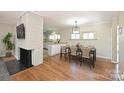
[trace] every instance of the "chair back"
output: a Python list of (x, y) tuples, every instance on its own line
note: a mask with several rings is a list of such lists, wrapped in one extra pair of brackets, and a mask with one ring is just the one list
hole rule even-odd
[(79, 45), (79, 48), (82, 48), (80, 49), (84, 48), (84, 45)]
[(85, 58), (90, 58), (90, 53), (91, 49), (89, 48), (83, 48), (81, 49), (83, 54), (81, 55)]
[(61, 46), (61, 50), (60, 53), (66, 53), (66, 46)]
[(71, 56), (72, 55), (76, 55), (77, 47), (70, 47)]
[(95, 48), (95, 46), (90, 45), (87, 47), (91, 49)]

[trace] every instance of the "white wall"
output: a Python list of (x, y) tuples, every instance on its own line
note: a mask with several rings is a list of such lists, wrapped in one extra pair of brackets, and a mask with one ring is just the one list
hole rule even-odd
[(112, 42), (112, 62), (115, 63), (117, 62), (117, 30), (118, 20), (119, 22), (118, 17), (113, 17), (112, 20), (111, 32), (112, 36), (111, 34), (112, 38), (111, 37)]
[(19, 48), (23, 48), (29, 50), (31, 49), (32, 51), (32, 63), (33, 65), (37, 65), (43, 63), (43, 18), (41, 16), (34, 14), (30, 12), (27, 12), (23, 14), (18, 20), (17, 26), (18, 25), (22, 23), (24, 23), (25, 27), (25, 39), (17, 39), (16, 37), (16, 56), (19, 60), (20, 51), (19, 53)]
[(96, 24), (92, 25), (82, 26), (80, 29), (81, 36), (79, 37), (83, 38), (82, 37), (83, 32), (88, 32), (86, 31), (91, 32), (93, 31), (96, 35), (96, 40), (71, 40), (71, 35), (72, 31), (71, 29), (60, 31), (61, 37), (61, 42), (68, 42), (70, 44), (74, 45), (78, 43), (83, 44), (85, 46), (90, 45), (94, 45), (96, 47), (97, 55), (97, 56), (111, 59), (111, 23), (106, 23), (102, 24)]
[(0, 56), (5, 56), (5, 48), (3, 43), (2, 40), (4, 37), (8, 32), (12, 33), (13, 37), (12, 35), (12, 42), (14, 42), (15, 30), (15, 26), (13, 25), (5, 24), (1, 24), (0, 22)]

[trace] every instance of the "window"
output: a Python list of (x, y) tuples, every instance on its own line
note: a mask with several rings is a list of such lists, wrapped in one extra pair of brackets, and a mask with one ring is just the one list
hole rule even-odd
[(80, 32), (78, 31), (73, 31), (73, 33), (71, 35), (71, 39), (80, 39)]
[(51, 40), (55, 40), (60, 39), (60, 35), (58, 34), (51, 34), (53, 35), (49, 35), (49, 39)]
[(75, 33), (74, 33), (71, 35), (71, 39), (80, 39), (80, 34), (78, 33), (79, 34)]
[(54, 39), (53, 35), (49, 35), (49, 39), (52, 40)]
[(83, 33), (83, 39), (95, 39), (94, 33), (88, 32), (90, 33)]
[(57, 35), (57, 39), (60, 39), (60, 35)]

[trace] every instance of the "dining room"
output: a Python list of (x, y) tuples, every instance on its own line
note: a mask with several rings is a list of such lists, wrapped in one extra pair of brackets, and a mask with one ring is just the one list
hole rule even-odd
[[(99, 68), (99, 72), (101, 69), (105, 69), (102, 71), (105, 73), (107, 72), (107, 66), (110, 66), (109, 68), (112, 70), (108, 70), (109, 74), (109, 78), (111, 77), (115, 79), (116, 77), (116, 59), (116, 49), (115, 51), (116, 43), (116, 30), (115, 28), (117, 27), (116, 20), (115, 20), (118, 13), (118, 12), (59, 12), (61, 15), (58, 16), (65, 20), (63, 20), (64, 24), (59, 24), (59, 21), (62, 19), (57, 20), (58, 24), (57, 27), (58, 25), (59, 29), (46, 30), (50, 33), (47, 37), (47, 40), (51, 41), (53, 43), (49, 45), (54, 47), (51, 48), (48, 48), (48, 56), (45, 59), (45, 60), (51, 58), (56, 60), (59, 62), (63, 61), (69, 63), (69, 64), (73, 64), (73, 63), (81, 68), (83, 68), (84, 67), (89, 69), (87, 70), (93, 71)], [(74, 14), (78, 17), (75, 17), (71, 16), (67, 13)], [(67, 20), (66, 17), (68, 16), (71, 18)], [(114, 70), (111, 69), (111, 66), (113, 67), (114, 64)], [(85, 14), (85, 19), (84, 17), (83, 13)], [(64, 25), (65, 26), (60, 26), (60, 25)], [(59, 34), (59, 38), (57, 37)], [(98, 64), (100, 65), (98, 68)], [(50, 54), (49, 53), (52, 53), (52, 55)], [(57, 52), (57, 53), (54, 52), (58, 51)], [(63, 15), (64, 17), (61, 16)], [(54, 46), (59, 46), (57, 47)], [(105, 68), (103, 67), (106, 66)], [(59, 39), (59, 43), (58, 41)]]

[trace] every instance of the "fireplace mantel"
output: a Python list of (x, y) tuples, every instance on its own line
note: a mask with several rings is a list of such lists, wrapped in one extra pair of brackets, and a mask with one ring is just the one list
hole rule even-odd
[(34, 48), (30, 48), (24, 47), (18, 47), (26, 50), (34, 50)]

